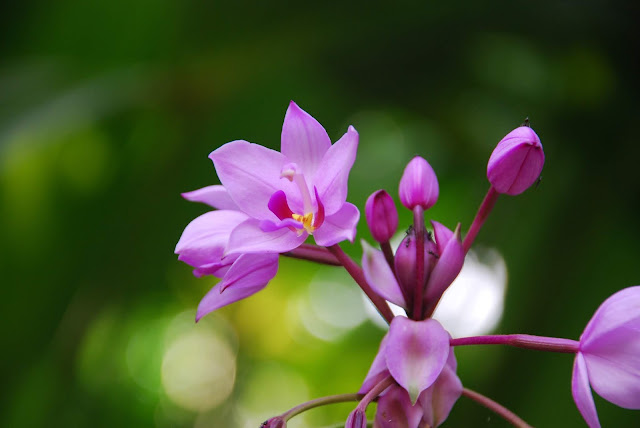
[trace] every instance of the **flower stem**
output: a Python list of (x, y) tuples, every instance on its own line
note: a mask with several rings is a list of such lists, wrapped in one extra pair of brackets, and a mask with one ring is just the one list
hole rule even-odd
[(380, 246), (383, 253), (388, 264), (395, 275), (395, 273), (394, 254), (389, 241), (386, 242), (382, 243), (381, 242)]
[(500, 404), (481, 394), (467, 388), (463, 388), (462, 395), (472, 399), (487, 408), (491, 410), (516, 427), (521, 428), (533, 428), (514, 413)]
[(574, 340), (568, 339), (538, 336), (523, 334), (512, 334), (510, 335), (494, 335), (470, 337), (451, 339), (450, 342), (451, 346), (478, 345), (506, 345), (535, 350), (564, 353), (577, 353), (579, 350), (579, 342)]
[(381, 316), (390, 324), (394, 316), (388, 304), (383, 298), (376, 294), (366, 280), (361, 267), (352, 260), (341, 248), (337, 243), (327, 248), (345, 268), (376, 307)]
[(333, 395), (319, 398), (306, 402), (294, 407), (281, 415), (284, 420), (288, 420), (297, 415), (311, 409), (326, 405), (351, 401), (358, 401), (364, 398), (364, 394), (351, 393), (349, 394), (345, 394)]
[(473, 243), (478, 233), (495, 204), (499, 195), (492, 185), (488, 191), (478, 210), (470, 228), (465, 237), (463, 243), (464, 252), (466, 254)]
[(424, 237), (425, 233), (424, 216), (424, 209), (419, 205), (413, 208), (414, 220), (414, 228), (416, 244), (416, 286), (414, 292), (413, 310), (411, 314), (411, 318), (417, 320), (422, 320), (422, 311), (423, 295), (425, 286), (424, 281), (424, 274), (425, 270), (424, 259), (425, 242)]
[(389, 375), (381, 381), (371, 388), (367, 393), (360, 401), (357, 407), (358, 408), (363, 411), (365, 411), (368, 405), (373, 401), (388, 387), (395, 382), (393, 378)]
[(336, 266), (340, 266), (342, 265), (334, 255), (324, 247), (320, 247), (316, 245), (308, 244), (303, 244), (298, 247), (281, 255), (293, 258), (306, 260), (322, 264)]

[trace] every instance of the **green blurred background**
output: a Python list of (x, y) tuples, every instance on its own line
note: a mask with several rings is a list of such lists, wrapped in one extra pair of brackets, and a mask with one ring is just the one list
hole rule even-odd
[[(384, 186), (395, 198), (403, 167), (415, 153), (428, 159), (439, 176), (441, 197), (428, 215), (452, 227), (460, 220), (466, 230), (487, 188), (484, 168), (494, 145), (528, 115), (548, 155), (541, 185), (516, 198), (502, 197), (477, 242), (499, 250), (506, 261), (509, 278), (504, 315), (496, 330), (577, 338), (599, 304), (616, 290), (640, 283), (638, 140), (639, 97), (637, 1), (503, 1), (403, 2), (346, 2), (334, 5), (296, 2), (133, 1), (61, 0), (4, 3), (0, 17), (0, 263), (1, 300), (0, 425), (9, 427), (72, 426), (249, 427), (302, 401), (323, 395), (356, 391), (385, 332), (363, 316), (356, 288), (339, 270), (283, 259), (278, 276), (262, 293), (193, 323), (196, 306), (214, 280), (192, 277), (189, 267), (177, 261), (172, 251), (185, 225), (207, 208), (181, 200), (179, 193), (218, 182), (207, 154), (229, 140), (244, 139), (278, 149), (284, 113), (291, 98), (320, 121), (335, 142), (351, 123), (360, 133), (359, 155), (351, 175), (349, 200), (362, 208), (369, 193)], [(571, 356), (504, 348), (477, 347), (457, 350), (462, 383), (503, 403), (533, 425), (543, 427), (584, 426), (570, 394)], [(445, 426), (501, 427), (507, 424), (483, 408), (462, 397)], [(319, 409), (289, 424), (293, 427), (319, 427), (342, 422), (353, 405)], [(640, 413), (621, 409), (595, 398), (604, 426), (637, 426)], [(338, 321), (305, 319), (309, 305), (327, 298), (326, 291), (336, 289)], [(356, 258), (360, 245), (343, 245)], [(409, 224), (409, 215), (402, 213), (401, 228)], [(358, 236), (369, 239), (363, 222)]]

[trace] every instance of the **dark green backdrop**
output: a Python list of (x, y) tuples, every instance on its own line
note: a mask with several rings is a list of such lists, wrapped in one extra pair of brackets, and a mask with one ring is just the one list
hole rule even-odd
[[(352, 123), (360, 133), (359, 155), (351, 175), (349, 200), (362, 207), (369, 193), (384, 186), (394, 195), (404, 166), (415, 153), (428, 158), (440, 178), (441, 198), (428, 215), (450, 226), (459, 221), (467, 228), (486, 190), (485, 163), (498, 140), (527, 116), (542, 139), (547, 157), (541, 186), (515, 198), (502, 198), (477, 241), (501, 251), (510, 274), (504, 316), (496, 332), (519, 332), (577, 338), (599, 304), (616, 290), (640, 283), (639, 168), (638, 8), (633, 1), (554, 1), (344, 2), (334, 5), (311, 2), (60, 0), (14, 2), (1, 8), (0, 21), (0, 273), (1, 290), (0, 426), (165, 426), (234, 427), (312, 397), (357, 390), (384, 332), (367, 321), (327, 342), (313, 337), (301, 325), (298, 306), (318, 268), (305, 262), (284, 261), (277, 279), (262, 293), (193, 325), (196, 303), (214, 282), (209, 278), (193, 279), (187, 266), (178, 262), (172, 251), (186, 223), (207, 209), (181, 200), (179, 193), (217, 182), (208, 153), (225, 142), (242, 138), (278, 149), (282, 117), (291, 98), (317, 118), (335, 141)], [(458, 350), (462, 382), (504, 403), (536, 427), (583, 426), (570, 394), (571, 356), (482, 347)], [(505, 427), (505, 423), (474, 403), (460, 399), (446, 427)], [(637, 426), (640, 414), (595, 399), (604, 426)], [(323, 426), (345, 420), (349, 404), (315, 412), (294, 426)], [(356, 257), (360, 246), (344, 246)], [(362, 223), (358, 236), (368, 237)]]

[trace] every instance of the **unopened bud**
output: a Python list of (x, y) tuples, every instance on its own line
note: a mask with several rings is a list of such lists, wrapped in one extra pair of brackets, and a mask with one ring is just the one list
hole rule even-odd
[(367, 428), (367, 418), (364, 410), (363, 410), (358, 407), (356, 407), (349, 415), (347, 420), (345, 424), (345, 428)]
[(400, 182), (399, 189), (399, 196), (401, 201), (404, 206), (411, 210), (417, 206), (421, 206), (425, 211), (433, 206), (437, 201), (439, 193), (439, 187), (436, 175), (432, 168), (424, 158), (416, 156), (409, 163), (406, 167)]
[[(405, 296), (411, 297), (415, 295), (415, 290), (417, 286), (416, 269), (416, 249), (415, 230), (411, 228), (407, 235), (401, 243), (396, 252), (394, 260), (394, 265), (396, 276)], [(429, 239), (429, 235), (425, 231), (424, 238), (425, 243), (424, 258), (424, 274), (422, 281), (419, 285), (424, 286), (430, 271), (431, 266), (435, 263), (436, 255), (436, 244)]]
[(278, 416), (270, 419), (262, 423), (263, 424), (259, 427), (261, 428), (286, 428), (287, 425), (285, 420), (280, 416)]
[(384, 190), (378, 190), (368, 197), (365, 207), (365, 215), (367, 223), (373, 237), (377, 242), (382, 243), (388, 242), (395, 233), (398, 225), (398, 214), (393, 200), (389, 194)]
[(517, 195), (523, 192), (539, 179), (544, 163), (545, 156), (540, 140), (536, 133), (529, 126), (522, 126), (512, 131), (502, 139), (494, 150), (488, 162), (487, 173), (488, 180), (498, 193)]

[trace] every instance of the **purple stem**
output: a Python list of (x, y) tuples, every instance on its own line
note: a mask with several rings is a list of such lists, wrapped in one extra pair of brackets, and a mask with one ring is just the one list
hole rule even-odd
[(422, 320), (422, 311), (423, 295), (425, 286), (424, 281), (424, 270), (425, 272), (424, 259), (425, 242), (424, 239), (425, 232), (424, 219), (424, 209), (419, 205), (413, 208), (414, 220), (414, 228), (416, 244), (416, 286), (414, 292), (413, 310), (411, 314), (411, 318), (417, 320)]
[(580, 345), (578, 341), (568, 339), (538, 336), (523, 334), (513, 334), (509, 335), (494, 335), (470, 337), (450, 339), (450, 346), (479, 345), (506, 345), (528, 349), (552, 352), (567, 353), (578, 353)]
[(305, 411), (318, 407), (330, 404), (361, 400), (365, 396), (362, 394), (353, 393), (351, 394), (342, 394), (322, 397), (306, 402), (294, 407), (281, 415), (281, 416), (285, 421)]
[(473, 221), (471, 226), (464, 239), (463, 244), (465, 255), (473, 243), (478, 233), (489, 214), (492, 210), (499, 195), (497, 191), (491, 185)]
[(491, 410), (516, 427), (521, 428), (533, 428), (514, 413), (503, 406), (502, 405), (483, 395), (467, 388), (463, 388), (462, 395), (472, 399), (487, 408)]
[(395, 275), (395, 273), (394, 254), (389, 241), (380, 244), (381, 249), (384, 255), (386, 260), (392, 271)]
[(303, 244), (298, 247), (286, 253), (282, 253), (282, 255), (293, 258), (306, 260), (322, 264), (337, 266), (343, 265), (338, 260), (327, 248), (309, 244)]
[(361, 400), (357, 407), (364, 411), (365, 411), (370, 402), (377, 398), (385, 389), (395, 382), (393, 378), (389, 375), (382, 380), (373, 387), (367, 393)]
[(345, 268), (365, 293), (375, 306), (384, 319), (390, 324), (394, 316), (387, 302), (383, 298), (376, 294), (366, 280), (361, 267), (352, 260), (341, 248), (337, 243), (327, 248)]

